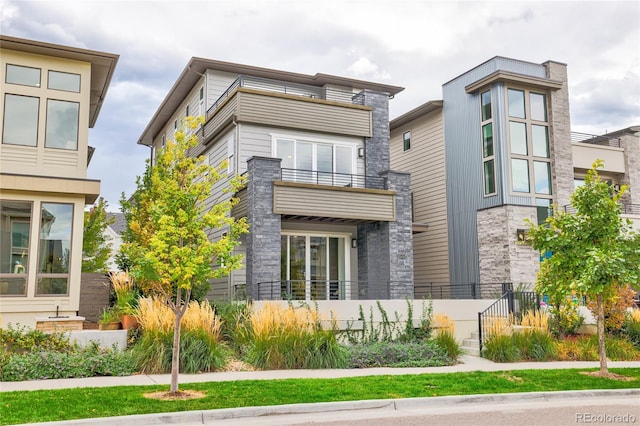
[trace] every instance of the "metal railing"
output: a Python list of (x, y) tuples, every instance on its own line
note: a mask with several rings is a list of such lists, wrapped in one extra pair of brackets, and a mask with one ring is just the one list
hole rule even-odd
[(533, 310), (538, 310), (540, 306), (540, 296), (534, 292), (527, 292), (513, 291), (511, 287), (506, 284), (503, 296), (483, 311), (478, 313), (478, 324), (480, 351), (482, 353), (483, 343), (495, 333), (500, 332), (503, 327), (507, 327), (511, 325), (515, 322), (519, 322), (525, 312)]
[(363, 105), (363, 97), (360, 93), (328, 87), (322, 87), (300, 84), (284, 81), (250, 76), (240, 75), (222, 94), (207, 111), (207, 117), (220, 106), (233, 92), (236, 88), (241, 87), (276, 93), (292, 95), (309, 98), (328, 100), (338, 102)]
[(281, 171), (281, 177), (282, 181), (305, 183), (345, 187), (364, 188), (385, 189), (385, 181), (384, 177), (326, 172), (307, 170), (283, 168)]
[(343, 280), (287, 280), (283, 281), (259, 282), (251, 292), (244, 284), (235, 286), (232, 298), (238, 300), (344, 300), (384, 300), (407, 299), (431, 299), (435, 300), (450, 299), (496, 299), (501, 297), (505, 292), (507, 288), (512, 288), (511, 283), (416, 283), (412, 286), (410, 282), (403, 282)]
[[(628, 203), (621, 203), (621, 214), (632, 215), (640, 215), (640, 204)], [(575, 213), (577, 212), (576, 208), (569, 204), (564, 206), (564, 211), (567, 213)]]
[(584, 143), (597, 145), (604, 146), (615, 147), (620, 148), (620, 138), (611, 137), (594, 135), (576, 132), (571, 132), (571, 143)]

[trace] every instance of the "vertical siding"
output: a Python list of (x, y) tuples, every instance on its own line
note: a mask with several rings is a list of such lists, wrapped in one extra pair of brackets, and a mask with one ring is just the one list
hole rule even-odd
[[(414, 222), (429, 225), (427, 232), (413, 235), (414, 263), (414, 279), (416, 291), (416, 297), (420, 297), (420, 286), (430, 282), (448, 283), (450, 279), (449, 267), (446, 186), (445, 152), (442, 113), (439, 109), (391, 131), (391, 169), (411, 172), (411, 185), (414, 196)], [(411, 131), (411, 149), (404, 152), (402, 136), (405, 131)]]
[(447, 203), (449, 214), (449, 242), (451, 282), (479, 282), (478, 249), (476, 215), (478, 209), (500, 205), (507, 202), (522, 202), (523, 200), (505, 198), (508, 183), (506, 157), (506, 122), (498, 117), (504, 117), (505, 106), (504, 88), (498, 84), (493, 86), (494, 146), (496, 153), (497, 196), (484, 197), (483, 190), (480, 115), (479, 93), (469, 94), (465, 93), (465, 86), (474, 82), (498, 70), (502, 70), (537, 77), (545, 77), (545, 69), (543, 65), (497, 57), (486, 62), (443, 85), (445, 139), (446, 143), (447, 185)]

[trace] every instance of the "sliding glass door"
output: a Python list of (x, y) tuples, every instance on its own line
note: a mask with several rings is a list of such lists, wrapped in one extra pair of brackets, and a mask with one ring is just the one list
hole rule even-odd
[(282, 234), (281, 239), (281, 271), (283, 297), (298, 300), (337, 300), (345, 298), (349, 272), (349, 251), (347, 247), (348, 236), (334, 235), (295, 234)]

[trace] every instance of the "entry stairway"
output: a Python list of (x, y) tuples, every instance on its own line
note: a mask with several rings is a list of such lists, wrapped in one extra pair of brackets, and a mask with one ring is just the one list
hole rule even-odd
[(480, 356), (480, 347), (479, 332), (475, 331), (477, 332), (472, 332), (470, 337), (462, 340), (461, 348), (464, 354), (474, 356)]

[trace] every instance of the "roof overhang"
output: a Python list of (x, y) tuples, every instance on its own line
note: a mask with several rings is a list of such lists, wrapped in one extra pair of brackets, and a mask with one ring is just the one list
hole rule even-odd
[(195, 85), (203, 76), (207, 70), (213, 70), (251, 76), (285, 81), (300, 84), (319, 86), (332, 85), (353, 87), (385, 93), (393, 96), (402, 91), (403, 87), (395, 86), (324, 74), (309, 75), (253, 66), (196, 57), (192, 57), (157, 110), (138, 140), (138, 144), (151, 146), (155, 137), (165, 125)]
[(89, 127), (93, 127), (96, 121), (105, 98), (108, 87), (113, 76), (119, 55), (103, 52), (71, 47), (49, 43), (0, 35), (0, 48), (34, 54), (87, 62), (91, 63), (91, 82)]
[(563, 85), (562, 81), (536, 77), (515, 73), (498, 70), (475, 82), (465, 86), (466, 93), (474, 93), (485, 87), (489, 86), (497, 82), (505, 82), (513, 84), (518, 84), (530, 86), (542, 89), (553, 90), (561, 89)]
[(404, 125), (420, 117), (428, 114), (435, 111), (441, 110), (443, 106), (443, 100), (434, 100), (421, 105), (398, 117), (394, 119), (390, 122), (390, 130), (394, 130), (396, 128)]

